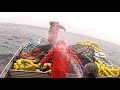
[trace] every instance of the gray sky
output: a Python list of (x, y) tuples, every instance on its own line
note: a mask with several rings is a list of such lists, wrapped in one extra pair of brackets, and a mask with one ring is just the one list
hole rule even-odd
[(115, 43), (120, 45), (120, 12), (0, 12), (0, 22), (7, 22), (12, 23), (23, 24), (46, 27), (49, 28), (49, 21), (59, 21), (67, 30), (67, 31), (75, 33), (89, 36), (100, 39), (111, 42)]

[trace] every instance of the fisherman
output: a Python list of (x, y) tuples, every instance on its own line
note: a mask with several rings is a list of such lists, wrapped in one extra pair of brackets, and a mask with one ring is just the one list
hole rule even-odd
[(83, 73), (83, 78), (94, 78), (98, 77), (98, 68), (95, 63), (88, 63), (87, 65), (86, 63)]
[(70, 59), (66, 56), (70, 56), (69, 55), (73, 57), (79, 65), (82, 65), (81, 61), (74, 53), (66, 44), (64, 41), (65, 40), (60, 40), (56, 43), (55, 47), (54, 47), (50, 50), (49, 51), (47, 55), (41, 60), (40, 65), (40, 70), (42, 70), (42, 68), (45, 62), (49, 60), (50, 57), (52, 57), (51, 70), (52, 70), (51, 74), (51, 78), (66, 78), (66, 73), (68, 72), (69, 68), (69, 63), (68, 59)]
[(50, 43), (53, 47), (56, 42), (58, 37), (58, 33), (59, 29), (63, 29), (65, 32), (66, 30), (63, 26), (58, 23), (60, 22), (50, 21), (50, 28), (48, 32), (48, 39), (49, 45)]

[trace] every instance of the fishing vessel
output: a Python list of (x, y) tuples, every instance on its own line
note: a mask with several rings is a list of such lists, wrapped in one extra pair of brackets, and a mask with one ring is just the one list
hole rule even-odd
[[(50, 78), (50, 73), (44, 72), (29, 71), (21, 70), (14, 70), (12, 67), (13, 63), (17, 60), (18, 55), (20, 54), (23, 49), (23, 45), (24, 46), (23, 44), (16, 52), (9, 62), (8, 63), (2, 72), (1, 71), (0, 78)], [(77, 74), (67, 73), (67, 78), (77, 78), (78, 77)]]

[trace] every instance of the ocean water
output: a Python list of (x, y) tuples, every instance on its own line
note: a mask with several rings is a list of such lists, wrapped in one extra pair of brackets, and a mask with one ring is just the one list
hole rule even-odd
[[(4, 23), (0, 23), (0, 72), (2, 71), (14, 54), (20, 46), (24, 44), (32, 41), (36, 42), (39, 38), (47, 38), (48, 33), (46, 32), (48, 32), (48, 28), (32, 26), (19, 24)], [(61, 30), (59, 33), (59, 39), (64, 39), (68, 44), (69, 45), (77, 43), (78, 41), (87, 40), (91, 40), (97, 44), (103, 51), (103, 52), (107, 54), (107, 58), (114, 64), (116, 65), (120, 65), (120, 45), (118, 45), (101, 40), (97, 39), (82, 35), (76, 34), (70, 32), (66, 32), (65, 34), (65, 32)]]

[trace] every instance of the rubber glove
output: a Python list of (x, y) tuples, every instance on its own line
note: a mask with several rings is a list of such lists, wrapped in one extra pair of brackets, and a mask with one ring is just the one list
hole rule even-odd
[(41, 63), (39, 68), (41, 72), (43, 68), (43, 65)]

